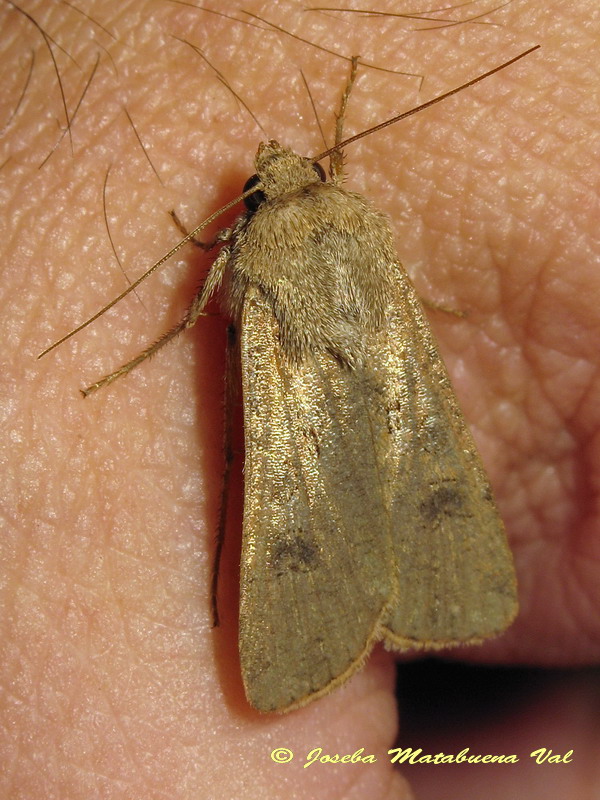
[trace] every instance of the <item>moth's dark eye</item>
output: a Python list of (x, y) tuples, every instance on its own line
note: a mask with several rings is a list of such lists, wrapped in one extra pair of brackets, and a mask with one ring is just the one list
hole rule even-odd
[(316, 162), (313, 165), (314, 170), (316, 171), (319, 176), (321, 181), (326, 182), (327, 178), (326, 179), (326, 174), (323, 168), (320, 163)]
[[(244, 202), (248, 210), (254, 213), (265, 200), (265, 193), (258, 189), (257, 191), (245, 198), (244, 197)], [(260, 182), (259, 177), (255, 174), (250, 177), (246, 182), (243, 189), (243, 193), (249, 190)]]

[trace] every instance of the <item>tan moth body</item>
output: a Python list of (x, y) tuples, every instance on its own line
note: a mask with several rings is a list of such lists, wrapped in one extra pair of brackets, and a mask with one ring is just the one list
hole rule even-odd
[[(340, 147), (363, 136), (365, 131), (342, 143), (342, 120), (356, 68), (355, 58), (349, 83), (343, 95), (334, 148), (310, 160), (272, 141), (259, 147), (251, 188), (221, 211), (244, 197), (250, 210), (215, 238), (221, 249), (183, 321), (131, 361), (86, 389), (84, 396), (125, 374), (199, 319), (210, 297), (220, 288), (239, 330), (246, 449), (240, 604), (240, 654), (243, 680), (248, 701), (260, 711), (289, 711), (326, 694), (359, 669), (377, 640), (394, 649), (437, 648), (481, 641), (505, 631), (517, 612), (516, 582), (512, 557), (488, 482), (413, 286), (395, 254), (388, 220), (359, 195), (342, 188)], [(45, 350), (42, 356), (90, 323), (135, 287), (218, 215), (218, 211), (185, 238), (109, 305)], [(538, 48), (534, 47), (472, 81), (371, 129), (377, 130), (476, 83)], [(329, 154), (332, 180), (327, 182), (316, 161)], [(214, 556), (217, 576), (221, 545)]]
[(516, 587), (512, 559), (489, 486), (412, 285), (395, 257), (388, 221), (361, 196), (319, 179), (309, 161), (272, 142), (260, 147), (255, 164), (266, 199), (238, 230), (231, 245), (229, 290), (235, 316), (240, 320), (246, 451), (240, 618), (240, 652), (246, 693), (251, 704), (263, 711), (288, 710), (324, 694), (359, 668), (376, 640), (384, 639), (391, 647), (438, 647), (481, 640), (504, 631), (516, 613)]

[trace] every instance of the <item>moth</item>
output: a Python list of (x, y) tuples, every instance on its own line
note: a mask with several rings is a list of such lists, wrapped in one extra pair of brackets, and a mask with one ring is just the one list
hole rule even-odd
[[(415, 290), (394, 251), (389, 222), (363, 196), (342, 187), (341, 146), (485, 78), (531, 52), (533, 48), (475, 80), (355, 137), (342, 142), (342, 122), (356, 64), (343, 98), (334, 148), (314, 158), (305, 158), (273, 141), (259, 145), (255, 161), (256, 173), (243, 188), (247, 211), (215, 239), (221, 250), (182, 322), (132, 361), (84, 390), (86, 395), (123, 375), (200, 318), (211, 295), (220, 290), (239, 332), (245, 435), (244, 506), (241, 570), (239, 645), (242, 675), (248, 702), (261, 712), (290, 711), (331, 691), (357, 672), (378, 640), (391, 649), (433, 649), (480, 642), (505, 630), (518, 612), (513, 560), (489, 484)], [(185, 238), (108, 307), (114, 304), (213, 219), (214, 215)], [(332, 179), (328, 180), (318, 162), (330, 154)], [(44, 352), (48, 351), (103, 313), (104, 309)]]

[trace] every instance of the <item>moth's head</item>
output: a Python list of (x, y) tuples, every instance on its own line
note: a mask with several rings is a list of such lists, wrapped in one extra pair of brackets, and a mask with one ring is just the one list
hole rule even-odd
[(244, 193), (260, 182), (261, 188), (244, 200), (249, 210), (254, 211), (265, 201), (297, 190), (312, 183), (318, 183), (327, 179), (320, 164), (314, 163), (309, 159), (301, 156), (271, 140), (267, 143), (260, 143), (255, 160), (256, 174), (250, 177), (244, 187)]

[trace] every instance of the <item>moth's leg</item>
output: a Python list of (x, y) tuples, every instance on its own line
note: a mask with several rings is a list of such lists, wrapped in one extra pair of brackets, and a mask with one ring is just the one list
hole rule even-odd
[[(343, 128), (345, 115), (348, 102), (351, 91), (356, 78), (358, 61), (359, 56), (353, 56), (351, 60), (351, 66), (349, 78), (341, 98), (340, 111), (336, 114), (335, 145), (340, 144), (343, 140)], [(344, 156), (342, 151), (336, 150), (330, 156), (330, 175), (334, 183), (338, 184), (342, 182), (343, 176)]]
[(228, 511), (231, 479), (231, 473), (234, 457), (232, 438), (234, 411), (238, 385), (236, 367), (239, 362), (236, 357), (237, 337), (235, 326), (230, 324), (227, 331), (226, 365), (225, 378), (225, 408), (223, 437), (224, 465), (220, 508), (211, 582), (211, 606), (213, 627), (219, 627), (218, 596), (218, 591), (221, 560), (225, 537)]
[(103, 377), (93, 384), (82, 390), (82, 394), (86, 397), (91, 393), (110, 384), (118, 378), (126, 374), (155, 353), (178, 335), (182, 331), (193, 326), (201, 315), (210, 297), (221, 282), (230, 254), (229, 248), (223, 247), (213, 264), (208, 274), (205, 282), (200, 292), (196, 295), (184, 317), (179, 323), (130, 361), (112, 373)]
[[(210, 250), (219, 243), (228, 241), (231, 238), (232, 228), (226, 228), (219, 231), (211, 242), (203, 242), (193, 236), (189, 241), (206, 252)], [(177, 229), (182, 233), (184, 237), (188, 237), (189, 233), (173, 209), (169, 213)]]

